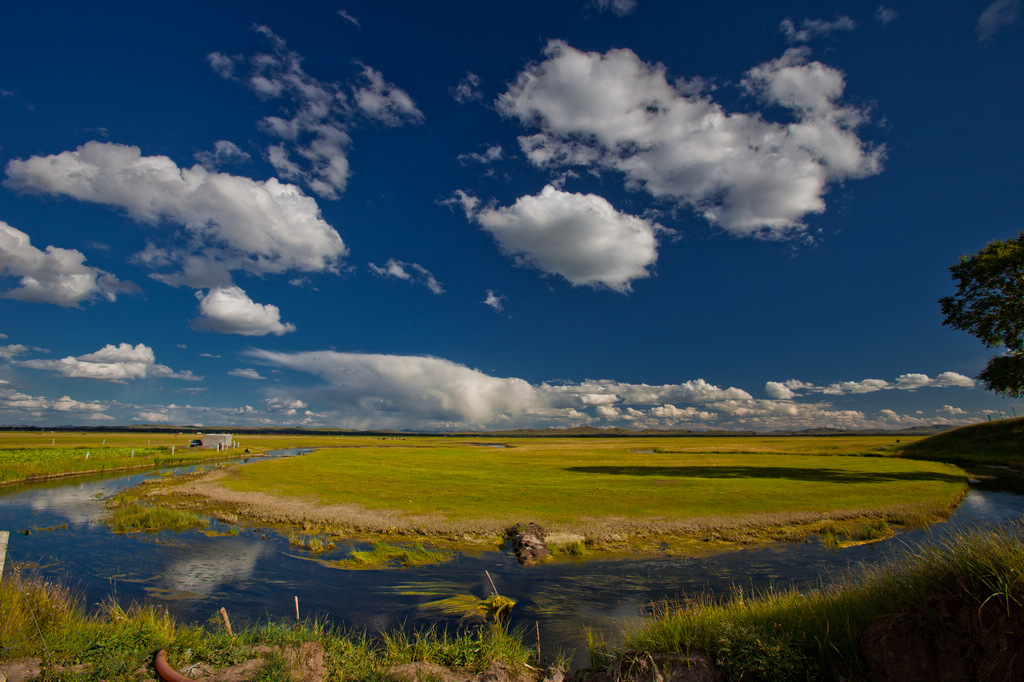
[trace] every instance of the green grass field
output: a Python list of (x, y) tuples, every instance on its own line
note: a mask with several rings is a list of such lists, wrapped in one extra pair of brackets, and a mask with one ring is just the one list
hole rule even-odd
[(974, 424), (947, 431), (928, 438), (910, 443), (904, 448), (901, 456), (911, 459), (950, 462), (969, 469), (979, 471), (988, 466), (1007, 466), (1024, 472), (1024, 417)]
[(444, 533), (445, 529), (493, 532), (517, 522), (535, 521), (553, 532), (597, 538), (654, 533), (707, 534), (708, 529), (750, 526), (778, 526), (852, 517), (937, 518), (959, 500), (966, 487), (966, 475), (954, 465), (892, 458), (894, 439), (880, 437), (760, 438), (655, 438), (463, 439), (419, 437), (393, 441), (351, 436), (344, 448), (325, 448), (299, 458), (261, 461), (230, 469), (218, 484), (240, 494), (269, 494), (282, 501), (302, 501), (316, 506), (355, 505), (365, 511), (382, 513), (397, 530)]

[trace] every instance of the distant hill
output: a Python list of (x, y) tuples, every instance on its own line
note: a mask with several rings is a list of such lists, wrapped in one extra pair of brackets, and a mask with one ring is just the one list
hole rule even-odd
[(988, 466), (1007, 466), (1024, 471), (1024, 417), (969, 425), (946, 431), (907, 445), (901, 455), (908, 458), (951, 462), (965, 467)]
[(65, 425), (54, 427), (44, 427), (20, 425), (0, 426), (0, 431), (72, 431), (106, 433), (123, 432), (170, 433), (200, 432), (211, 433), (228, 432), (238, 434), (267, 435), (356, 435), (379, 436), (400, 434), (410, 436), (539, 438), (564, 437), (721, 437), (869, 435), (914, 436), (938, 434), (954, 428), (947, 425), (935, 425), (892, 430), (877, 429), (865, 430), (841, 429), (826, 427), (797, 430), (781, 430), (769, 432), (721, 430), (713, 429), (701, 431), (681, 429), (630, 429), (619, 427), (601, 427), (588, 426), (538, 429), (526, 428), (507, 430), (440, 432), (420, 432), (404, 430), (366, 430), (290, 427), (243, 427), (220, 425), (211, 426), (150, 424), (134, 424), (115, 426), (87, 426)]

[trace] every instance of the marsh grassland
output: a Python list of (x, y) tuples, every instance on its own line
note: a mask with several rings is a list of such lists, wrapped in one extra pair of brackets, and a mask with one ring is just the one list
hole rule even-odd
[(0, 485), (80, 474), (97, 473), (161, 466), (176, 466), (194, 464), (222, 458), (235, 452), (221, 453), (207, 449), (192, 449), (188, 447), (189, 435), (133, 433), (55, 432), (7, 432), (0, 432)]
[[(147, 529), (172, 523), (160, 515), (167, 506), (238, 522), (278, 523), (294, 532), (293, 544), (315, 553), (337, 536), (358, 534), (377, 541), (373, 549), (349, 560), (415, 562), (447, 541), (487, 547), (512, 522), (537, 521), (562, 540), (565, 556), (605, 552), (686, 551), (719, 543), (799, 538), (814, 532), (826, 544), (867, 541), (892, 533), (893, 527), (943, 518), (963, 496), (967, 477), (955, 464), (926, 461), (944, 458), (978, 471), (1015, 464), (1024, 420), (1006, 421), (910, 444), (879, 437), (482, 439), (442, 437), (389, 440), (350, 436), (325, 439), (273, 436), (265, 448), (320, 447), (314, 454), (174, 477), (159, 477), (111, 501), (129, 528)], [(781, 587), (760, 593), (692, 594), (653, 606), (654, 614), (629, 630), (620, 644), (608, 647), (596, 632), (589, 640), (590, 667), (569, 672), (579, 682), (674, 679), (702, 670), (708, 679), (1020, 679), (1024, 626), (1024, 528), (1020, 522), (1003, 527), (963, 531), (939, 543), (907, 548), (887, 561), (821, 581), (817, 587)], [(0, 586), (0, 666), (32, 665), (51, 679), (125, 680), (153, 678), (153, 653), (162, 647), (174, 668), (195, 664), (224, 671), (249, 667), (251, 679), (288, 679), (314, 669), (319, 680), (431, 679), (506, 680), (533, 682), (555, 673), (533, 655), (530, 633), (490, 623), (461, 631), (386, 632), (375, 638), (312, 621), (285, 625), (269, 623), (229, 637), (215, 617), (204, 625), (177, 624), (159, 606), (120, 607), (113, 601), (87, 614), (80, 597), (62, 586), (35, 579), (15, 567)], [(483, 600), (438, 600), (437, 609), (486, 608)], [(415, 548), (395, 559), (394, 540)], [(92, 440), (67, 447), (96, 447)]]
[(150, 501), (237, 516), (258, 523), (279, 523), (339, 535), (387, 535), (398, 539), (495, 545), (509, 525), (534, 521), (547, 529), (549, 541), (576, 558), (586, 552), (691, 551), (708, 543), (800, 539), (812, 533), (831, 534), (837, 543), (863, 541), (890, 536), (894, 526), (923, 524), (945, 518), (964, 495), (968, 477), (956, 465), (896, 458), (894, 437), (855, 437), (663, 438), (524, 438), (490, 439), (415, 437), (393, 440), (349, 436), (342, 447), (324, 447), (302, 457), (252, 462), (188, 480), (150, 485), (145, 495)]

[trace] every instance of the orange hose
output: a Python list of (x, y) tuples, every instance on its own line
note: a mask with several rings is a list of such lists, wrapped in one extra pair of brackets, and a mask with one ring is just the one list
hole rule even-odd
[(191, 678), (182, 675), (170, 667), (166, 660), (166, 649), (160, 649), (156, 655), (155, 660), (155, 665), (158, 675), (166, 682), (193, 682)]

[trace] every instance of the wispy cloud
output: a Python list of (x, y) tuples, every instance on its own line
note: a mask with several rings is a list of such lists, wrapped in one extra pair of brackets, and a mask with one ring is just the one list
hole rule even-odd
[(456, 86), (449, 89), (449, 93), (458, 103), (463, 104), (475, 101), (480, 101), (484, 98), (481, 90), (482, 80), (479, 76), (471, 72), (467, 71), (465, 75), (460, 79)]
[(243, 378), (254, 380), (265, 380), (266, 378), (259, 374), (259, 372), (251, 368), (237, 368), (228, 372), (228, 375)]
[(352, 15), (348, 12), (342, 9), (337, 10), (338, 15), (358, 28), (361, 28), (360, 22)]
[(976, 32), (980, 42), (986, 42), (991, 41), (998, 32), (1016, 23), (1019, 18), (1022, 4), (1021, 0), (996, 0), (981, 13), (976, 25)]
[(634, 13), (638, 4), (638, 0), (592, 0), (593, 7), (599, 11), (610, 11), (617, 16), (621, 17)]
[(504, 156), (503, 148), (499, 145), (490, 145), (483, 152), (463, 154), (459, 154), (457, 158), (462, 165), (467, 165), (472, 163), (481, 164), (489, 164), (501, 160)]
[(878, 7), (874, 15), (875, 19), (880, 22), (884, 27), (899, 17), (899, 12), (883, 5)]
[[(260, 120), (260, 129), (281, 142), (267, 147), (268, 158), (282, 178), (302, 183), (323, 199), (336, 199), (345, 190), (350, 174), (347, 150), (351, 143), (351, 130), (361, 122), (375, 122), (390, 126), (423, 122), (423, 115), (407, 92), (386, 80), (379, 71), (365, 64), (351, 83), (322, 82), (305, 71), (301, 56), (267, 26), (258, 25), (253, 28), (271, 44), (271, 52), (257, 54), (248, 59), (213, 52), (206, 57), (214, 71), (223, 78), (240, 81), (264, 100), (273, 100), (281, 103), (282, 115), (269, 115)], [(339, 10), (339, 16), (359, 25), (349, 14)], [(247, 65), (248, 75), (238, 75)]]
[(506, 297), (502, 294), (493, 290), (488, 289), (483, 303), (499, 313), (504, 311), (504, 304)]
[(429, 270), (417, 263), (412, 263), (389, 259), (384, 266), (378, 266), (372, 262), (367, 265), (375, 274), (384, 277), (397, 279), (409, 282), (422, 284), (434, 294), (439, 295), (445, 292), (442, 285)]
[[(819, 19), (804, 19), (798, 29), (791, 18), (784, 19), (780, 25), (780, 30), (785, 36), (789, 43), (805, 43), (815, 39), (827, 37), (838, 31), (852, 31), (856, 29), (856, 21), (845, 15), (831, 21)], [(890, 9), (884, 16), (889, 16)], [(879, 8), (880, 14), (883, 8)]]
[(203, 151), (194, 153), (194, 159), (210, 171), (215, 170), (225, 165), (248, 162), (251, 158), (249, 154), (245, 152), (234, 143), (226, 140), (219, 140), (215, 142), (213, 151)]

